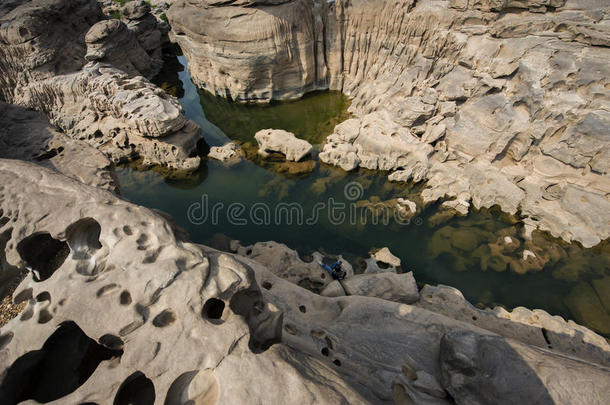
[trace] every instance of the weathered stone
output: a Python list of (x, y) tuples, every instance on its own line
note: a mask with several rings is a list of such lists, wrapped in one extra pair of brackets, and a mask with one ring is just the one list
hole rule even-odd
[[(543, 350), (531, 347), (497, 336), (485, 336), (470, 332), (449, 332), (442, 337), (440, 348), (440, 355), (442, 383), (457, 404), (485, 404), (489, 403), (510, 404), (529, 402), (533, 401), (542, 404), (570, 403), (583, 404), (603, 403), (610, 390), (607, 385), (609, 369)], [(599, 385), (606, 387), (599, 391), (589, 389), (593, 385)], [(511, 381), (510, 387), (505, 383)]]
[[(221, 403), (289, 403), (295, 398), (308, 403), (382, 403), (415, 398), (419, 403), (449, 404), (443, 397), (445, 388), (457, 403), (466, 403), (465, 398), (514, 398), (524, 393), (539, 393), (539, 381), (543, 381), (551, 396), (560, 388), (563, 400), (572, 403), (602, 404), (607, 396), (607, 368), (578, 359), (588, 352), (599, 363), (607, 363), (608, 342), (577, 325), (563, 328), (574, 335), (564, 335), (572, 357), (506, 340), (470, 324), (426, 309), (372, 297), (353, 296), (331, 297), (319, 296), (275, 275), (296, 276), (293, 266), (303, 266), (293, 251), (259, 245), (260, 251), (244, 246), (244, 255), (235, 255), (177, 239), (170, 223), (158, 214), (39, 166), (13, 160), (0, 160), (0, 208), (11, 223), (0, 225), (3, 235), (8, 225), (12, 229), (5, 251), (8, 265), (31, 271), (15, 292), (16, 301), (26, 300), (22, 314), (2, 327), (0, 358), (0, 391), (11, 403), (29, 399), (56, 400), (68, 403), (161, 400), (217, 401)], [(47, 359), (71, 339), (56, 339), (54, 333), (66, 333), (66, 321), (73, 322), (68, 337), (81, 336), (84, 341), (110, 350), (103, 361), (89, 357), (77, 344), (70, 344), (69, 353), (81, 353), (92, 368), (77, 379), (70, 366), (60, 372), (42, 374), (35, 387), (46, 386), (35, 394), (26, 375), (37, 368), (33, 352)], [(482, 356), (498, 352), (498, 342), (509, 342), (519, 357), (501, 350), (499, 356)], [(459, 336), (470, 336), (486, 350), (473, 350)], [(54, 367), (69, 365), (73, 354), (54, 358)], [(511, 390), (505, 397), (498, 393), (496, 380), (479, 376), (503, 377), (501, 388)], [(472, 353), (466, 367), (451, 353)], [(385, 274), (375, 278), (409, 277), (413, 292), (413, 276)], [(518, 361), (524, 361), (535, 371), (524, 374)], [(220, 383), (234, 377), (237, 371), (243, 377), (231, 385)], [(253, 389), (253, 387), (285, 386), (289, 389)], [(310, 270), (323, 271), (314, 261)], [(202, 340), (206, 345), (205, 353), (199, 354)], [(528, 340), (528, 336), (515, 333), (517, 339)]]
[[(197, 147), (200, 137), (200, 128), (185, 118), (179, 102), (143, 78), (139, 74), (152, 74), (149, 57), (127, 27), (119, 20), (104, 20), (98, 4), (93, 0), (68, 1), (64, 0), (41, 0), (31, 1), (19, 0), (5, 5), (0, 11), (0, 57), (7, 62), (0, 64), (0, 90), (5, 101), (42, 112), (52, 123), (72, 139), (85, 142), (99, 149), (112, 161), (116, 162), (141, 158), (144, 165), (161, 165), (174, 169), (190, 171), (196, 169), (200, 162)], [(97, 61), (87, 64), (86, 55)], [(127, 72), (107, 63), (116, 63)]]
[(112, 164), (102, 153), (85, 142), (73, 139), (55, 130), (41, 114), (18, 107), (0, 102), (0, 158), (17, 159), (34, 162), (46, 167), (54, 169), (85, 184), (119, 193), (119, 184)]
[(158, 67), (152, 66), (152, 60), (143, 48), (138, 43), (135, 36), (121, 20), (112, 19), (101, 21), (92, 26), (85, 37), (87, 48), (86, 60), (110, 64), (133, 76), (142, 74), (147, 77), (151, 78), (158, 72)]
[(290, 161), (299, 161), (312, 152), (312, 145), (308, 142), (302, 139), (296, 138), (294, 134), (283, 130), (275, 129), (267, 129), (256, 132), (255, 138), (259, 145), (258, 153), (265, 157), (271, 152), (277, 152), (281, 153)]
[(222, 146), (215, 146), (211, 147), (207, 157), (224, 162), (237, 162), (241, 160), (243, 153), (238, 145), (233, 142), (230, 142)]
[(416, 302), (419, 297), (417, 286), (414, 278), (411, 272), (399, 274), (388, 272), (383, 273), (371, 274), (360, 274), (349, 277), (343, 280), (341, 284), (335, 280), (328, 284), (319, 294), (325, 296), (334, 297), (348, 295), (357, 295), (381, 298), (387, 300), (409, 304)]
[(390, 252), (389, 248), (385, 247), (373, 253), (372, 258), (378, 261), (389, 265), (395, 267), (399, 267), (401, 264), (401, 260)]

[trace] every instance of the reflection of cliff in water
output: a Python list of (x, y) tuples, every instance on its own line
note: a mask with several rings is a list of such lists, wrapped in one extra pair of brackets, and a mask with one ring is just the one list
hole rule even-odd
[(168, 93), (173, 96), (180, 99), (185, 95), (183, 84), (179, 77), (179, 72), (182, 72), (185, 68), (180, 62), (178, 58), (180, 50), (178, 47), (174, 47), (178, 49), (171, 49), (164, 53), (163, 60), (163, 66), (161, 70), (151, 81)]
[(214, 124), (233, 140), (243, 143), (254, 141), (254, 135), (257, 131), (268, 128), (283, 129), (293, 133), (299, 138), (304, 139), (313, 144), (319, 144), (323, 142), (327, 135), (331, 134), (336, 125), (349, 117), (347, 110), (350, 101), (341, 92), (327, 91), (309, 93), (299, 100), (284, 102), (273, 102), (265, 105), (243, 104), (235, 103), (200, 89), (200, 101), (207, 119)]

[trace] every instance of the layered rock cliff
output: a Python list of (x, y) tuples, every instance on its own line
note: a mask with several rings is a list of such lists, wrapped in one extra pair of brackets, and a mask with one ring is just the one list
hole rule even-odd
[(324, 147), (319, 159), (348, 170), (360, 167), (391, 171), (390, 181), (428, 181), (423, 197), (426, 204), (445, 198), (444, 207), (465, 215), (471, 206), (478, 208), (499, 205), (504, 211), (522, 216), (526, 224), (526, 237), (539, 228), (568, 241), (575, 240), (590, 248), (610, 236), (610, 180), (608, 176), (610, 161), (609, 72), (610, 48), (609, 7), (604, 2), (579, 0), (481, 1), (454, 0), (450, 1), (368, 0), (322, 2), (313, 0), (253, 1), (228, 2), (204, 1), (175, 1), (168, 13), (174, 40), (184, 49), (194, 81), (212, 92), (241, 101), (294, 98), (314, 88), (339, 89), (352, 98), (351, 112), (357, 117), (339, 125)]

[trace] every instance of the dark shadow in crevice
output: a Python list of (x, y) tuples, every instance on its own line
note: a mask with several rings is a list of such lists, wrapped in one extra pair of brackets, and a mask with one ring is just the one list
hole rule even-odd
[(21, 240), (17, 246), (17, 250), (21, 257), (31, 269), (34, 274), (34, 281), (43, 281), (49, 278), (62, 265), (69, 254), (70, 250), (66, 242), (55, 239), (48, 233), (35, 233)]
[(153, 405), (155, 400), (155, 391), (153, 382), (141, 372), (137, 371), (125, 379), (118, 390), (114, 400), (114, 405)]
[(283, 314), (280, 312), (273, 312), (268, 309), (264, 302), (260, 290), (256, 284), (248, 289), (239, 291), (230, 299), (230, 307), (233, 312), (244, 317), (248, 325), (250, 334), (249, 347), (252, 352), (256, 353), (260, 353), (265, 351), (274, 344), (280, 342), (281, 338), (283, 319)]
[(73, 321), (68, 321), (61, 324), (59, 328), (48, 338), (40, 350), (31, 351), (18, 358), (9, 368), (0, 388), (0, 396), (4, 405), (14, 404), (30, 399), (43, 403), (54, 401), (71, 393), (83, 384), (90, 377), (101, 362), (123, 354), (123, 350), (113, 350), (99, 344), (89, 337)]

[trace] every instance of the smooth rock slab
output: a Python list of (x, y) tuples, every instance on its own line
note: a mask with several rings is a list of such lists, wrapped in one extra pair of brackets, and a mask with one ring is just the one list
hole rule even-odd
[(572, 404), (576, 405), (605, 404), (610, 396), (610, 369), (522, 344), (499, 336), (485, 336), (470, 332), (449, 332), (442, 337), (440, 347), (440, 357), (442, 384), (451, 394), (457, 405), (494, 404), (502, 405), (525, 404)]

